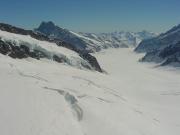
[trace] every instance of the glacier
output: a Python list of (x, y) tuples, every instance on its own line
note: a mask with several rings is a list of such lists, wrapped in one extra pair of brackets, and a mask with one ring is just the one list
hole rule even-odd
[[(179, 106), (180, 100), (180, 75), (180, 71), (170, 67), (166, 68), (162, 67), (158, 68), (154, 68), (156, 64), (148, 63), (139, 63), (138, 60), (145, 54), (135, 54), (131, 48), (120, 49), (110, 49), (101, 51), (94, 54), (97, 58), (103, 68), (108, 73), (104, 74), (101, 73), (83, 70), (44, 59), (39, 61), (31, 58), (23, 59), (13, 59), (5, 55), (0, 54), (0, 87), (1, 85), (0, 94), (0, 134), (5, 135), (78, 135), (146, 135), (180, 135), (180, 117), (179, 119), (180, 110)], [(74, 56), (78, 56), (70, 51), (63, 50), (69, 57)], [(52, 51), (60, 53), (61, 48)]]

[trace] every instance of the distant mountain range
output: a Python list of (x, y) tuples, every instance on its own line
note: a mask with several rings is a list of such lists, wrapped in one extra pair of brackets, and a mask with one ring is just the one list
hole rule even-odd
[(146, 54), (142, 59), (142, 61), (150, 62), (154, 62), (159, 63), (164, 66), (167, 65), (180, 66), (180, 25), (174, 27), (173, 28), (166, 32), (161, 34), (158, 36), (154, 38), (142, 41), (139, 45), (135, 50), (137, 52), (146, 52)]
[[(121, 48), (136, 47), (134, 52), (142, 52), (147, 54), (140, 61), (152, 62), (156, 62), (160, 65), (167, 65), (180, 66), (180, 25), (174, 27), (168, 31), (162, 34), (158, 35), (157, 34), (145, 31), (139, 32), (122, 32), (102, 33), (98, 34), (92, 33), (84, 33), (80, 32), (78, 33), (65, 29), (59, 27), (52, 22), (42, 22), (39, 27), (33, 30), (26, 30), (19, 28), (6, 24), (0, 23), (0, 53), (7, 55), (14, 58), (24, 58), (31, 57), (37, 59), (45, 58), (53, 60), (57, 62), (63, 62), (72, 65), (76, 63), (74, 66), (82, 67), (90, 69), (94, 69), (98, 71), (102, 72), (101, 68), (95, 57), (90, 54), (90, 53), (99, 51), (103, 49), (112, 48)], [(63, 52), (57, 54), (47, 49), (41, 47), (41, 41), (45, 41), (49, 44), (55, 44), (60, 47), (64, 47), (78, 54), (78, 57), (75, 59), (68, 58)], [(31, 41), (23, 39), (23, 36), (29, 36), (33, 39)], [(37, 46), (36, 47), (30, 42), (35, 40), (37, 40), (36, 42)], [(17, 39), (13, 38), (17, 36)], [(33, 50), (30, 48), (33, 46)], [(27, 37), (24, 38), (27, 39)]]
[(79, 50), (87, 51), (90, 52), (94, 52), (102, 50), (100, 49), (113, 48), (119, 48), (136, 47), (141, 41), (145, 39), (149, 39), (154, 37), (158, 35), (157, 34), (150, 32), (145, 31), (139, 32), (122, 32), (102, 33), (98, 34), (92, 33), (81, 33), (83, 32), (78, 33), (65, 29), (61, 28), (53, 23), (54, 22), (42, 22), (39, 27), (34, 30), (37, 32), (38, 32), (42, 33), (51, 38), (56, 38), (64, 41), (71, 44), (76, 48)]

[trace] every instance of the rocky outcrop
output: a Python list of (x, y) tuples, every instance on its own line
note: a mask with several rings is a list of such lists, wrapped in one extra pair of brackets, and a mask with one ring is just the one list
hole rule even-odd
[(26, 58), (28, 57), (29, 49), (30, 48), (26, 48), (28, 47), (22, 45), (21, 47), (15, 46), (10, 43), (2, 41), (1, 39), (0, 41), (0, 53), (5, 54), (3, 55), (7, 55), (13, 58), (20, 58), (18, 59)]
[(91, 66), (92, 64), (92, 67), (96, 70), (100, 72), (102, 72), (102, 70), (99, 64), (98, 63), (97, 59), (93, 56), (88, 53), (81, 53), (80, 56), (88, 61), (88, 64), (89, 62)]
[[(15, 46), (10, 42), (7, 42), (0, 40), (0, 53), (6, 55), (10, 56), (12, 58), (16, 58), (20, 59), (27, 58), (29, 57), (34, 58), (38, 60), (42, 58), (48, 58), (48, 56), (43, 52), (39, 50), (34, 50), (30, 51), (30, 49), (26, 46), (25, 45)], [(61, 63), (63, 62), (63, 59), (59, 57), (56, 55), (54, 55), (53, 58), (54, 61)]]

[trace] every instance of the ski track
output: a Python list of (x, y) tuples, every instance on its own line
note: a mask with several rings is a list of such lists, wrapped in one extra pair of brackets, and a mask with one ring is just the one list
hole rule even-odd
[(65, 91), (60, 89), (56, 89), (47, 87), (42, 87), (45, 89), (56, 91), (61, 95), (63, 95), (65, 100), (68, 102), (66, 103), (70, 103), (69, 104), (73, 110), (74, 110), (77, 117), (78, 121), (81, 121), (83, 118), (83, 111), (79, 105), (78, 104), (78, 100), (75, 98), (76, 97), (71, 94)]

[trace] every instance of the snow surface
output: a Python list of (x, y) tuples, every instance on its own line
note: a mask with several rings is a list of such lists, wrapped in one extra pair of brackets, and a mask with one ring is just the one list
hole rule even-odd
[(8, 57), (0, 54), (0, 114), (0, 134), (3, 135), (179, 135), (180, 133), (180, 83), (180, 70), (161, 68), (156, 68), (151, 64), (144, 64), (137, 62), (142, 55), (133, 53), (132, 49), (110, 49), (95, 54), (101, 65), (107, 71), (107, 75), (95, 72), (81, 70), (60, 64), (45, 60), (40, 61), (30, 58), (21, 60)]

